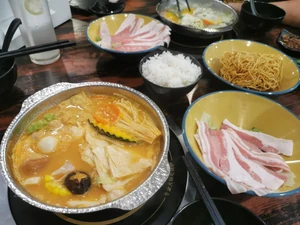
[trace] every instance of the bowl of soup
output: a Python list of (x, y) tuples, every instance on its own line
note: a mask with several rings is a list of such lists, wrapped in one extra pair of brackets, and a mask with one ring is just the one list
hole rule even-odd
[(9, 126), (1, 142), (0, 156), (2, 173), (10, 189), (18, 196), (28, 203), (45, 210), (61, 213), (87, 213), (112, 208), (127, 210), (135, 209), (144, 203), (161, 188), (169, 176), (170, 168), (167, 157), (170, 139), (167, 122), (161, 110), (148, 97), (133, 89), (122, 85), (104, 82), (75, 83), (59, 83), (41, 90), (25, 100), (19, 113)]
[(177, 34), (201, 39), (207, 39), (219, 37), (224, 33), (232, 30), (234, 25), (237, 23), (239, 18), (237, 14), (234, 9), (221, 1), (215, 0), (204, 0), (200, 1), (196, 0), (189, 0), (189, 8), (185, 1), (181, 0), (177, 2), (176, 0), (170, 0), (168, 1), (162, 1), (158, 3), (156, 7), (156, 11), (162, 22), (166, 24)]

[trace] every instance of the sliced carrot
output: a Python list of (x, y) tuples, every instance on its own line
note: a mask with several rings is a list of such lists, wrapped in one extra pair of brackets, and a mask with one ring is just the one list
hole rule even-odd
[(104, 105), (100, 105), (100, 106), (96, 112), (95, 112), (93, 116), (96, 121), (103, 124), (109, 124), (113, 123), (119, 118), (120, 112), (118, 107), (114, 104), (102, 104)]
[(203, 19), (202, 19), (204, 26), (207, 26), (213, 24), (213, 22), (209, 20)]

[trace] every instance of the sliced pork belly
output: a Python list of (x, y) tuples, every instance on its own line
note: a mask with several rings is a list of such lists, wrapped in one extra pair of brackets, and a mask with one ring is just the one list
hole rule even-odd
[(131, 14), (127, 17), (120, 26), (115, 34), (110, 37), (109, 32), (107, 25), (105, 21), (101, 23), (100, 31), (100, 35), (101, 41), (97, 42), (97, 44), (104, 48), (113, 49), (119, 51), (129, 52), (138, 51), (144, 50), (152, 48), (156, 46), (162, 46), (166, 43), (168, 45), (170, 41), (170, 28), (156, 21), (152, 21), (145, 25), (144, 24), (144, 20), (141, 18), (136, 18), (136, 16)]
[(264, 151), (269, 152), (279, 153), (283, 154), (287, 156), (291, 156), (293, 152), (293, 141), (284, 139), (276, 138), (272, 136), (259, 132), (255, 132), (243, 130), (244, 129), (239, 128), (231, 123), (226, 119), (225, 119), (222, 124), (221, 129), (231, 129), (235, 131), (242, 139), (254, 144), (259, 148)]
[(290, 171), (289, 167), (283, 159), (282, 157), (277, 154), (269, 152), (267, 152), (257, 151), (257, 147), (248, 142), (244, 142), (236, 133), (231, 130), (227, 130), (230, 132), (228, 132), (235, 144), (238, 148), (242, 155), (247, 158), (264, 166), (272, 168), (272, 170), (277, 171), (282, 171), (282, 170), (286, 171)]
[(125, 45), (121, 46), (116, 46), (115, 45), (114, 50), (119, 51), (129, 52), (142, 51), (147, 49), (150, 47), (147, 45), (134, 45), (132, 46)]
[(142, 27), (133, 34), (134, 35), (140, 35), (145, 34), (150, 31), (156, 26), (157, 22), (155, 21), (151, 21), (151, 22)]
[(134, 27), (136, 20), (135, 22), (136, 18), (135, 15), (131, 14), (129, 14), (125, 19), (118, 29), (115, 34), (116, 35), (129, 28), (130, 28), (129, 30), (129, 32), (131, 28)]
[[(236, 145), (230, 130), (221, 130), (224, 135), (227, 144), (228, 150), (230, 153), (232, 151), (235, 159), (240, 166), (255, 180), (261, 184), (263, 184), (266, 189), (276, 190), (281, 186), (282, 186), (284, 182), (286, 179), (285, 177), (279, 174), (269, 170), (258, 163), (255, 162), (250, 159), (246, 158), (240, 151), (240, 150)], [(245, 184), (249, 185), (251, 187), (256, 188), (246, 181)]]
[(97, 43), (100, 45), (104, 48), (110, 48), (112, 43), (111, 37), (106, 22), (102, 22), (100, 28), (100, 33), (101, 41)]
[(213, 130), (209, 129), (208, 125), (201, 121), (197, 121), (198, 129), (198, 134), (195, 135), (197, 141), (200, 146), (202, 152), (204, 163), (215, 173), (224, 179), (229, 189), (233, 193), (240, 193), (245, 192), (251, 189), (265, 189), (265, 186), (254, 179), (237, 161), (232, 150), (230, 143), (226, 143), (226, 140), (222, 131), (218, 130)]
[[(254, 191), (259, 197), (275, 191), (282, 186), (286, 179), (284, 175), (273, 171), (264, 166), (268, 155), (271, 155), (271, 164), (278, 168), (284, 168), (287, 172), (289, 169), (283, 160), (278, 158), (279, 156), (273, 153), (268, 153), (258, 152), (257, 149), (252, 150), (233, 130), (211, 130), (206, 123), (201, 121), (197, 121), (198, 129), (195, 138), (200, 147), (202, 153), (204, 164), (210, 168), (215, 173), (224, 179), (229, 190), (234, 194), (249, 191)], [(266, 157), (259, 158), (260, 154), (266, 154)]]
[(138, 18), (135, 23), (135, 25), (132, 29), (132, 30), (131, 34), (134, 35), (141, 29), (144, 23), (144, 19), (140, 18)]

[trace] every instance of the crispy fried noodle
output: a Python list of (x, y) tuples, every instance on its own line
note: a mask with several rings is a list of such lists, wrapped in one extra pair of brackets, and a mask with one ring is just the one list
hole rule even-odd
[(281, 57), (273, 54), (264, 54), (253, 52), (226, 52), (220, 60), (221, 62), (220, 77), (238, 86), (256, 90), (261, 91), (272, 91), (276, 90), (279, 86), (282, 78), (282, 62)]

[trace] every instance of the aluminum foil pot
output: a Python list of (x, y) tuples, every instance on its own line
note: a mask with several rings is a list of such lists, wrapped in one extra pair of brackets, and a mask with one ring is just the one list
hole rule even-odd
[[(188, 0), (190, 7), (196, 7), (211, 8), (213, 11), (225, 13), (233, 17), (233, 19), (231, 23), (224, 27), (218, 28), (207, 28), (199, 29), (186, 26), (177, 24), (167, 19), (163, 15), (164, 11), (171, 6), (176, 6), (176, 0), (164, 0), (158, 3), (156, 7), (156, 11), (162, 21), (166, 24), (171, 28), (173, 32), (183, 35), (195, 38), (204, 39), (214, 38), (219, 37), (224, 33), (232, 30), (234, 25), (238, 22), (239, 18), (237, 12), (233, 8), (219, 0)], [(180, 9), (183, 10), (182, 5), (186, 5), (185, 1), (179, 0), (181, 7)]]
[[(155, 103), (145, 95), (131, 88), (118, 84), (103, 82), (87, 82), (78, 84), (66, 83), (58, 83), (37, 92), (25, 100), (19, 113), (10, 124), (3, 137), (0, 149), (0, 157), (1, 171), (9, 187), (15, 194), (28, 203), (34, 206), (51, 212), (73, 214), (88, 213), (112, 208), (124, 210), (132, 210), (142, 205), (156, 193), (162, 186), (168, 178), (170, 173), (170, 166), (167, 158), (170, 141), (170, 135), (168, 125), (163, 113)], [(121, 94), (137, 102), (145, 107), (150, 113), (159, 126), (163, 136), (163, 142), (158, 163), (148, 178), (138, 187), (126, 195), (118, 199), (108, 203), (92, 207), (80, 208), (60, 207), (49, 205), (38, 200), (31, 196), (14, 178), (10, 165), (10, 158), (14, 145), (24, 130), (31, 121), (46, 110), (66, 99), (82, 91), (93, 93), (104, 94), (117, 93)]]

